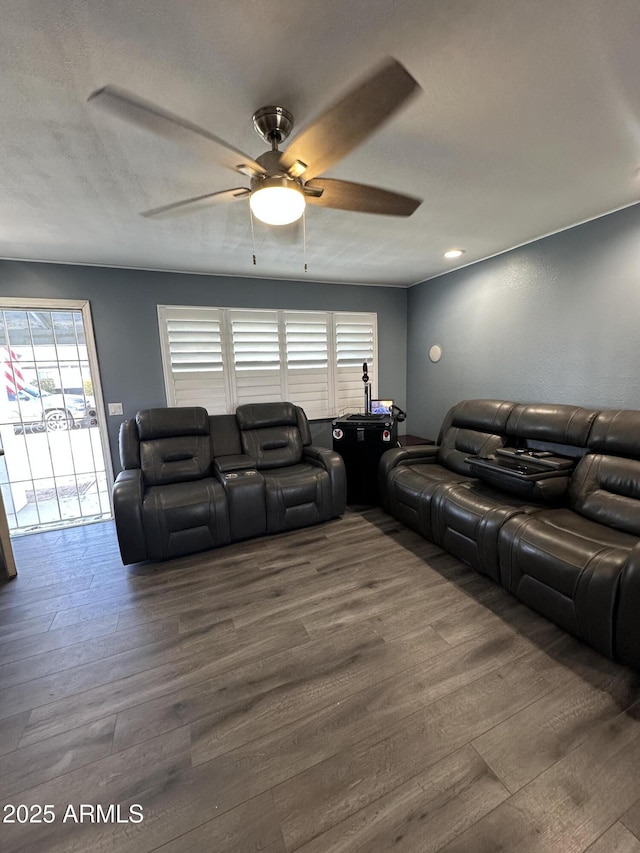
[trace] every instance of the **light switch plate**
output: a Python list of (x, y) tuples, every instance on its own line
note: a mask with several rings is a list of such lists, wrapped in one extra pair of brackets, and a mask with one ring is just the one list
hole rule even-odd
[(119, 402), (115, 403), (108, 403), (108, 412), (110, 416), (119, 415), (123, 415), (123, 404)]

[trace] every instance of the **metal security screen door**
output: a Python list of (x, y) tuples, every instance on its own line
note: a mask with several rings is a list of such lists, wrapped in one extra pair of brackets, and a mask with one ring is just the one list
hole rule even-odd
[(104, 423), (102, 401), (88, 304), (59, 300), (39, 301), (2, 299), (0, 305), (0, 435), (5, 461), (0, 463), (0, 483), (10, 530), (14, 534), (111, 518), (110, 475), (100, 422)]

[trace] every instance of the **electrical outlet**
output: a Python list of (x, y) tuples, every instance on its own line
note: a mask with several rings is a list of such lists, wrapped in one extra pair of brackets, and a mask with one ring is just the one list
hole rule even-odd
[(123, 415), (123, 404), (119, 402), (115, 403), (108, 403), (108, 410), (109, 416)]

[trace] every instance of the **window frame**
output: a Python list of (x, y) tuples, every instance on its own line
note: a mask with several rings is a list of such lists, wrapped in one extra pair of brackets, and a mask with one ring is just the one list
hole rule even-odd
[[(201, 405), (213, 414), (234, 412), (242, 402), (260, 401), (260, 394), (251, 390), (250, 382), (243, 383), (250, 389), (242, 394), (238, 384), (238, 375), (250, 380), (252, 369), (236, 369), (233, 334), (233, 322), (241, 323), (245, 317), (258, 323), (260, 319), (276, 321), (280, 357), (278, 371), (279, 382), (272, 382), (267, 386), (272, 389), (264, 399), (274, 400), (274, 394), (279, 394), (278, 399), (295, 403), (307, 411), (310, 420), (328, 420), (351, 411), (362, 411), (364, 399), (364, 387), (361, 383), (361, 373), (356, 365), (339, 368), (337, 333), (338, 324), (364, 324), (371, 336), (370, 344), (373, 357), (367, 359), (371, 381), (371, 397), (378, 398), (378, 337), (376, 312), (304, 310), (290, 308), (280, 309), (262, 309), (229, 307), (158, 304), (157, 310), (164, 385), (167, 405), (171, 407), (179, 405)], [(212, 321), (219, 322), (222, 353), (222, 373), (224, 380), (224, 406), (218, 405), (221, 388), (216, 389), (216, 405), (208, 401), (198, 402), (180, 403), (176, 387), (176, 375), (183, 371), (176, 371), (172, 358), (169, 321), (206, 322), (209, 311)], [(306, 316), (317, 319), (315, 326), (324, 324), (326, 331), (327, 363), (327, 404), (324, 412), (309, 401), (296, 401), (289, 386), (291, 374), (299, 371), (298, 377), (306, 370), (310, 372), (313, 368), (294, 366), (287, 356), (287, 323), (296, 317), (302, 326)], [(347, 384), (350, 390), (344, 391), (346, 370), (351, 371)], [(318, 372), (318, 385), (321, 389), (325, 380)], [(341, 395), (348, 395), (347, 401), (340, 404)], [(195, 389), (194, 378), (185, 380)], [(203, 367), (198, 372), (206, 373), (203, 359)], [(255, 388), (261, 388), (258, 381)], [(260, 372), (256, 366), (254, 373)]]

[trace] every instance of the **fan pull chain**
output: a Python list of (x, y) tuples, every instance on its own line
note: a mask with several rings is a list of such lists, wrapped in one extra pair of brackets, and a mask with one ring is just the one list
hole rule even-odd
[(306, 251), (306, 216), (304, 210), (302, 215), (303, 235), (303, 254), (304, 272), (307, 273), (308, 267), (307, 268)]
[(252, 246), (253, 252), (252, 256), (253, 260), (253, 264), (255, 267), (256, 263), (255, 245), (254, 222), (253, 214), (251, 208), (251, 207), (249, 207), (251, 227), (252, 241)]

